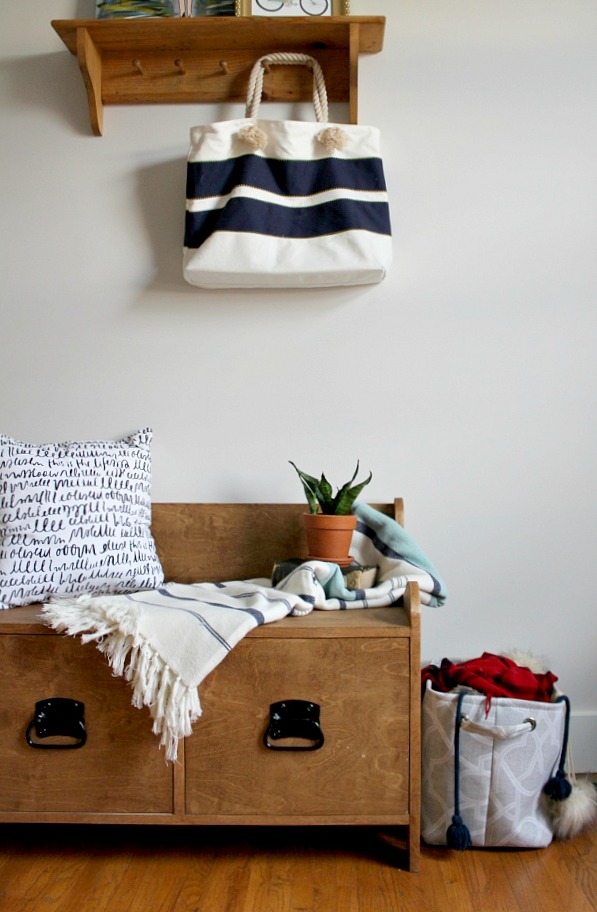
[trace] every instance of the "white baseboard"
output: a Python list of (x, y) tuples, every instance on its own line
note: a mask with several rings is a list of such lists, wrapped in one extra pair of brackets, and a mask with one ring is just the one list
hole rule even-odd
[(570, 720), (570, 737), (569, 741), (572, 751), (572, 756), (575, 772), (580, 773), (597, 773), (597, 712), (591, 711), (576, 711), (572, 709)]

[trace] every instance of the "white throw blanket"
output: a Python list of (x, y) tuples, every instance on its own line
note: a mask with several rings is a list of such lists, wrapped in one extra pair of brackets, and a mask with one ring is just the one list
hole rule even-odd
[(95, 641), (117, 675), (123, 676), (133, 685), (132, 705), (149, 707), (153, 720), (153, 731), (159, 736), (168, 760), (176, 760), (179, 739), (192, 734), (192, 726), (201, 714), (198, 686), (252, 628), (291, 615), (299, 617), (315, 609), (342, 609), (392, 605), (402, 596), (410, 579), (418, 582), (423, 604), (441, 605), (447, 595), (439, 575), (404, 529), (392, 520), (364, 504), (355, 506), (358, 521), (350, 552), (358, 563), (379, 566), (377, 584), (369, 590), (347, 590), (339, 566), (312, 560), (301, 565), (273, 588), (269, 580), (257, 580), (191, 584), (168, 583), (159, 589), (119, 595), (57, 599), (42, 607), (46, 622), (56, 630), (81, 637), (84, 643)]

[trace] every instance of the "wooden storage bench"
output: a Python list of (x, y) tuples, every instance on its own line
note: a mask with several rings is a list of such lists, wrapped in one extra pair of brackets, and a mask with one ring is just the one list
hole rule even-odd
[[(149, 712), (131, 707), (129, 684), (114, 676), (95, 646), (56, 633), (40, 621), (38, 605), (0, 611), (0, 666), (2, 670), (0, 764), (0, 822), (48, 822), (177, 824), (314, 825), (324, 824), (406, 828), (410, 870), (419, 870), (420, 747), (420, 611), (417, 584), (410, 583), (402, 607), (313, 612), (305, 617), (288, 618), (254, 629), (206, 679), (200, 689), (203, 714), (190, 737), (180, 746), (178, 763), (167, 764), (152, 732)], [(166, 578), (182, 582), (270, 577), (274, 561), (305, 554), (302, 524), (303, 505), (231, 504), (154, 504), (153, 530)], [(87, 740), (81, 749), (38, 750), (28, 744), (25, 735), (37, 701), (60, 696), (84, 703)], [(289, 700), (311, 701), (320, 705), (324, 746), (312, 751), (269, 751), (263, 742), (272, 703)], [(376, 507), (402, 518), (401, 501)]]

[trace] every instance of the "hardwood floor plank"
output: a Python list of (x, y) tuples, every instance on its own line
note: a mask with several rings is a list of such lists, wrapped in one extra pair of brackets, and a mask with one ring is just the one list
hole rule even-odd
[(564, 866), (568, 876), (584, 896), (591, 909), (597, 909), (597, 853), (595, 849), (596, 839), (593, 832), (589, 831), (582, 834), (573, 840), (559, 843), (559, 863)]
[(458, 853), (453, 862), (463, 881), (464, 890), (475, 908), (482, 908), (490, 896), (493, 904), (491, 912), (518, 912), (519, 908), (523, 912), (528, 912), (528, 908), (521, 908), (517, 900), (507, 876), (504, 876), (503, 863), (504, 852), (491, 849), (472, 849), (465, 853)]
[[(246, 900), (252, 860), (251, 844), (244, 829), (231, 830), (216, 828), (213, 832), (208, 829), (198, 830), (196, 844), (186, 843), (185, 858), (186, 866), (180, 881), (175, 905), (162, 907), (158, 912), (194, 912), (212, 909), (224, 912), (240, 912)], [(203, 861), (199, 864), (198, 857), (203, 855)]]
[(461, 853), (443, 848), (423, 846), (420, 875), (404, 871), (405, 856), (398, 846), (373, 828), (324, 827), (256, 828), (113, 827), (9, 826), (0, 827), (0, 912), (422, 912), (562, 912), (595, 912), (597, 893), (597, 827), (570, 842), (557, 842), (541, 850), (471, 850)]
[[(321, 847), (318, 840), (314, 846), (311, 837), (313, 830), (297, 828), (291, 840), (280, 839), (280, 832), (274, 829), (256, 836), (258, 843), (252, 847), (247, 894), (244, 905), (238, 907), (244, 912), (260, 912), (265, 909), (275, 912), (316, 912), (324, 900), (320, 899), (322, 878), (334, 882), (334, 872), (330, 870), (328, 853)], [(330, 886), (326, 881), (325, 886), (328, 890)]]
[(561, 843), (552, 843), (552, 845), (537, 854), (533, 868), (533, 886), (537, 893), (544, 891), (545, 896), (550, 895), (552, 904), (556, 902), (568, 912), (595, 912), (595, 906), (589, 903), (585, 894), (576, 881), (575, 877), (570, 876), (570, 872), (564, 860), (566, 851), (565, 845)]
[(106, 912), (113, 909), (120, 885), (130, 864), (130, 859), (126, 856), (120, 856), (115, 853), (105, 855), (99, 864), (97, 858), (89, 859), (79, 877), (71, 882), (70, 889), (65, 893), (61, 902), (52, 908), (52, 912), (71, 912), (75, 909), (79, 912)]
[(164, 909), (174, 908), (181, 884), (187, 875), (190, 876), (197, 864), (203, 868), (209, 878), (209, 860), (204, 853), (192, 856), (184, 851), (178, 852), (176, 843), (170, 844), (167, 835), (161, 831), (154, 846), (145, 844), (133, 854), (130, 864), (113, 899), (112, 912), (145, 912), (150, 909), (154, 912)]
[[(290, 912), (316, 912), (315, 895), (313, 885), (313, 874), (315, 863), (314, 853), (301, 847), (294, 857), (293, 874), (291, 885), (290, 906)], [(344, 893), (343, 878), (341, 878), (342, 882), (335, 885), (338, 893)], [(344, 904), (345, 912), (353, 912), (348, 898)], [(354, 912), (358, 912), (357, 908)]]
[[(335, 895), (338, 907), (346, 910), (346, 912), (360, 912), (359, 883), (358, 866), (355, 862), (353, 852), (349, 853), (340, 853), (337, 861), (336, 870)], [(313, 906), (314, 911), (317, 907)]]
[(49, 910), (55, 909), (69, 888), (71, 879), (77, 876), (80, 870), (80, 864), (77, 860), (64, 856), (61, 847), (56, 850), (44, 843), (39, 855), (33, 856), (28, 849), (17, 844), (7, 854), (7, 863), (3, 868), (0, 883), (0, 908), (5, 908), (15, 912), (32, 908), (42, 904)]
[(541, 872), (538, 857), (539, 853), (546, 850), (529, 850), (525, 851), (507, 851), (499, 853), (499, 860), (502, 870), (502, 878), (507, 881), (516, 899), (517, 907), (528, 912), (542, 912), (545, 908), (544, 902), (551, 903), (549, 891), (543, 883), (539, 883)]
[[(417, 878), (420, 882), (418, 896), (415, 892), (415, 887), (402, 888), (407, 892), (409, 900), (413, 900), (419, 905), (414, 907), (429, 912), (442, 912), (456, 908), (456, 900), (461, 901), (459, 884), (454, 891), (453, 864), (449, 855), (443, 848), (439, 848), (424, 846), (422, 850), (421, 865), (421, 870)], [(453, 892), (458, 892), (458, 896), (452, 896)]]
[[(87, 850), (79, 852), (78, 828), (69, 828), (69, 832), (61, 832), (61, 828), (39, 827), (35, 833), (34, 849), (20, 833), (7, 853), (10, 861), (0, 889), (0, 902), (13, 912), (26, 912), (40, 908), (50, 912), (71, 908), (74, 894), (78, 912), (85, 912), (88, 896), (97, 912), (103, 912), (111, 896), (110, 884), (115, 877), (117, 882), (130, 860), (122, 853), (116, 853), (110, 859), (109, 852), (103, 851), (101, 862), (101, 875), (97, 890), (93, 890), (88, 879), (92, 859)], [(34, 829), (27, 827), (29, 833)]]

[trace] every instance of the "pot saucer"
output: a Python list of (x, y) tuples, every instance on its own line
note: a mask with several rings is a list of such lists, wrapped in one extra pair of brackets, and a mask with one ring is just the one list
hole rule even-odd
[(356, 562), (353, 557), (349, 555), (347, 558), (332, 558), (328, 557), (324, 558), (313, 555), (308, 555), (307, 560), (315, 560), (324, 562), (333, 563), (337, 564), (340, 568), (344, 568), (348, 567)]

